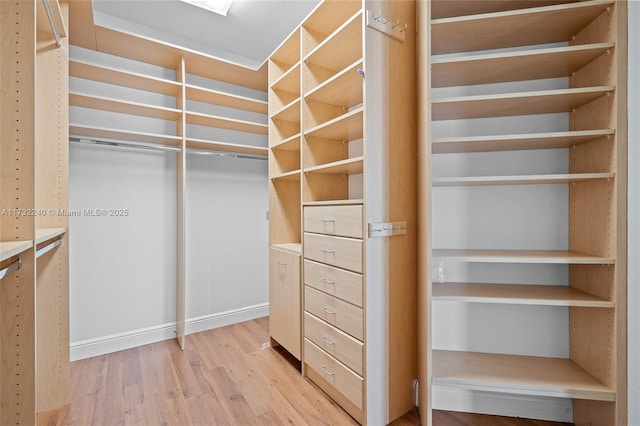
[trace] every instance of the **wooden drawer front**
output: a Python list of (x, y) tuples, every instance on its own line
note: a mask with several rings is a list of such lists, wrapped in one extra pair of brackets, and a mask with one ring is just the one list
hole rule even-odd
[(304, 256), (309, 259), (350, 270), (356, 272), (362, 273), (363, 267), (362, 257), (363, 243), (361, 240), (304, 233)]
[(309, 368), (314, 370), (328, 383), (342, 394), (356, 406), (361, 409), (363, 408), (363, 379), (305, 338), (304, 346), (305, 352), (305, 362)]
[(363, 317), (363, 309), (321, 292), (305, 285), (305, 310), (354, 337), (362, 341), (364, 336)]
[(363, 238), (362, 205), (348, 205), (346, 206), (313, 206), (304, 208), (304, 231), (308, 232), (356, 238)]
[(308, 260), (304, 260), (304, 274), (305, 284), (332, 295), (358, 306), (362, 307), (363, 295), (363, 275)]
[(270, 315), (269, 324), (270, 336), (297, 358), (301, 360), (301, 322), (300, 311), (301, 299), (300, 268), (301, 256), (277, 249), (270, 248), (269, 271), (269, 289)]
[(355, 339), (343, 332), (306, 312), (305, 311), (304, 329), (306, 338), (353, 370), (360, 375), (363, 376), (363, 343)]

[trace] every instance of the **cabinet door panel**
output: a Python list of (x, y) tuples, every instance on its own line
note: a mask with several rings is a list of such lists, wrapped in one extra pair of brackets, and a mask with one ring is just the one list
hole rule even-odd
[(301, 359), (301, 324), (300, 283), (300, 266), (301, 256), (273, 248), (270, 251), (270, 272), (269, 289), (270, 315), (269, 322), (270, 336), (298, 359)]

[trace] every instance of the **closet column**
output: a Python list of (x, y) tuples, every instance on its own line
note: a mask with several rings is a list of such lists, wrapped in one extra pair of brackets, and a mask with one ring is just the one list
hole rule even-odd
[(176, 154), (177, 188), (177, 293), (176, 301), (177, 332), (177, 340), (182, 350), (185, 349), (186, 297), (186, 284), (185, 227), (186, 205), (185, 195), (186, 189), (186, 85), (186, 67), (184, 55), (181, 58), (180, 65), (176, 71), (177, 82), (181, 83), (181, 90), (180, 95), (176, 98), (177, 107), (181, 112), (177, 125), (177, 136), (181, 137), (180, 146), (181, 150)]

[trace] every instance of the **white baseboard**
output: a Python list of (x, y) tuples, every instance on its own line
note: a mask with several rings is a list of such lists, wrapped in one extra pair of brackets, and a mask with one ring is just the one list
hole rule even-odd
[[(115, 352), (165, 340), (175, 338), (176, 334), (176, 322), (165, 324), (97, 338), (71, 343), (70, 348), (70, 360), (74, 361)], [(270, 315), (269, 314), (269, 303), (255, 305), (209, 315), (188, 319), (185, 325), (185, 334), (191, 334)]]
[(571, 399), (546, 397), (538, 397), (498, 393), (480, 392), (451, 388), (433, 387), (432, 402), (434, 409), (506, 416), (528, 418), (561, 422), (573, 422), (572, 404)]

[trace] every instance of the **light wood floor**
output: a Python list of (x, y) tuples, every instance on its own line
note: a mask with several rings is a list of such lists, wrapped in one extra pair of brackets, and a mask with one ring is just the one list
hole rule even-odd
[[(186, 351), (182, 352), (174, 341), (166, 341), (111, 354), (74, 362), (71, 366), (71, 403), (62, 409), (40, 414), (38, 418), (38, 426), (71, 425), (85, 426), (138, 425), (157, 426), (218, 425), (357, 425), (357, 423), (310, 382), (302, 377), (294, 360), (283, 351), (272, 348), (263, 348), (262, 344), (269, 341), (267, 317), (188, 336)], [(434, 426), (550, 426), (558, 423), (512, 419), (445, 412), (434, 412)], [(408, 426), (421, 424), (416, 410), (393, 422), (393, 426)]]

